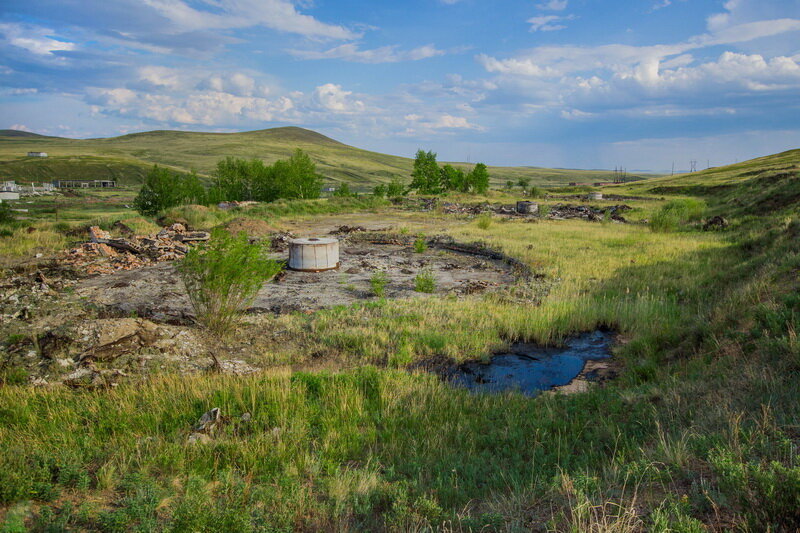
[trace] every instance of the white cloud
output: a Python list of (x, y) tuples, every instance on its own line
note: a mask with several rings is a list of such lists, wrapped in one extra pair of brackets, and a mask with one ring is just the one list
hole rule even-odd
[(74, 43), (61, 40), (54, 38), (52, 30), (38, 26), (26, 25), (11, 23), (0, 24), (0, 32), (7, 43), (13, 46), (24, 49), (34, 54), (42, 56), (55, 56), (54, 52), (75, 50), (76, 46)]
[(11, 130), (22, 131), (31, 131), (26, 125), (22, 124), (14, 124), (7, 128)]
[(566, 9), (568, 4), (568, 0), (550, 0), (543, 3), (539, 3), (536, 7), (543, 10), (562, 11)]
[(338, 25), (324, 23), (311, 16), (299, 13), (291, 1), (283, 0), (216, 0), (207, 2), (215, 8), (215, 12), (204, 11), (193, 8), (181, 0), (142, 0), (145, 4), (154, 9), (173, 24), (176, 28), (186, 32), (202, 30), (243, 28), (261, 26), (284, 32), (299, 34), (308, 37), (338, 39), (352, 39), (358, 37), (357, 33)]
[(557, 31), (566, 28), (566, 26), (562, 24), (553, 24), (556, 22), (562, 20), (568, 20), (570, 17), (562, 17), (554, 15), (548, 15), (533, 17), (526, 21), (531, 25), (530, 30), (531, 32), (542, 31)]
[(348, 43), (324, 51), (302, 50), (288, 50), (292, 55), (299, 58), (308, 60), (331, 59), (341, 59), (347, 61), (362, 63), (391, 63), (405, 61), (414, 61), (444, 55), (444, 51), (436, 49), (434, 45), (427, 45), (408, 50), (401, 50), (395, 45), (366, 50), (360, 50), (358, 44)]
[(357, 113), (364, 110), (365, 107), (362, 101), (351, 98), (352, 92), (343, 90), (341, 86), (332, 83), (328, 83), (321, 86), (316, 87), (314, 94), (314, 100), (324, 110), (336, 113), (345, 114)]

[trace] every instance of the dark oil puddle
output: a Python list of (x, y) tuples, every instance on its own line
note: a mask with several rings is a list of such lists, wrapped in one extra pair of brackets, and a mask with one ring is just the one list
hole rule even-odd
[(515, 390), (528, 395), (535, 395), (542, 391), (568, 384), (581, 373), (587, 361), (603, 359), (611, 357), (611, 346), (613, 342), (612, 332), (598, 330), (571, 337), (566, 339), (563, 347), (554, 348), (528, 343), (514, 343), (508, 352), (494, 354), (488, 362), (470, 361), (451, 369), (446, 378), (453, 384), (478, 392), (501, 392)]

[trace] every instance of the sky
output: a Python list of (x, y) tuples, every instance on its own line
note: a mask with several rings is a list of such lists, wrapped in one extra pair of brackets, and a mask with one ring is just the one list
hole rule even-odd
[(1, 0), (0, 5), (0, 127), (75, 138), (103, 137), (156, 129), (229, 132), (288, 126), (306, 127), (357, 147), (411, 157), (419, 147), (437, 152), (440, 160), (482, 162), (492, 164), (663, 171), (687, 169), (693, 159), (700, 169), (800, 147), (800, 0), (269, 0)]

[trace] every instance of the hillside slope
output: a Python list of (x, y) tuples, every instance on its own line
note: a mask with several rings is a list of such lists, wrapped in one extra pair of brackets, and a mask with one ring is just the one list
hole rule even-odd
[[(152, 131), (115, 137), (83, 140), (42, 136), (9, 130), (0, 130), (0, 178), (41, 180), (56, 177), (122, 177), (122, 182), (134, 183), (140, 180), (142, 169), (154, 164), (164, 165), (186, 171), (193, 169), (204, 175), (211, 175), (218, 160), (227, 156), (262, 159), (268, 162), (289, 157), (296, 148), (304, 149), (315, 160), (319, 172), (333, 182), (345, 182), (362, 189), (397, 178), (408, 181), (412, 167), (412, 159), (364, 150), (346, 145), (313, 131), (295, 127), (283, 127), (240, 133), (214, 133), (167, 131)], [(490, 167), (490, 173), (496, 185), (523, 177), (531, 177), (532, 184), (546, 186), (565, 185), (572, 181), (604, 181), (610, 179), (612, 172), (520, 167)], [(24, 155), (30, 151), (46, 151), (49, 155), (48, 160), (27, 159)], [(91, 160), (94, 165), (85, 165)]]
[(743, 187), (751, 187), (780, 181), (784, 178), (791, 178), (800, 168), (800, 149), (795, 149), (734, 164), (712, 168), (693, 173), (653, 178), (643, 182), (632, 183), (613, 187), (638, 193), (699, 195), (722, 194)]

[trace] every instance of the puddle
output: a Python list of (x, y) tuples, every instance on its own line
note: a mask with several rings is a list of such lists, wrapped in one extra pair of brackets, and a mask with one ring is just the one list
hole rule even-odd
[[(466, 362), (451, 370), (448, 376), (450, 383), (478, 392), (500, 392), (515, 390), (528, 395), (535, 395), (542, 391), (566, 385), (581, 374), (587, 362), (610, 358), (613, 333), (599, 330), (567, 338), (563, 347), (549, 348), (530, 343), (514, 343), (508, 352), (494, 354), (488, 363), (477, 361)], [(594, 377), (588, 372), (585, 377), (590, 380)]]

